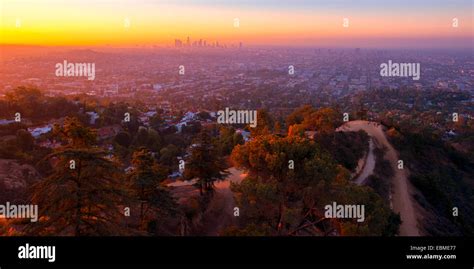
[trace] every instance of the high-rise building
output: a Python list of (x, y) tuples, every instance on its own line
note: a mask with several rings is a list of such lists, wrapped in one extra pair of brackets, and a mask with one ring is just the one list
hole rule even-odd
[(190, 38), (188, 35), (186, 44), (188, 47), (191, 46)]

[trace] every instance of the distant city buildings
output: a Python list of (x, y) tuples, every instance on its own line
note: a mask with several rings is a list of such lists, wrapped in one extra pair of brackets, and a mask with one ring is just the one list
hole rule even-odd
[[(177, 48), (189, 47), (206, 48), (227, 48), (227, 45), (220, 44), (219, 41), (211, 42), (213, 43), (206, 41), (208, 40), (201, 39), (193, 41), (190, 40), (192, 39), (188, 36), (186, 40), (186, 42), (184, 42), (180, 39), (175, 39), (174, 42), (174, 47)], [(233, 45), (230, 47), (236, 47), (236, 46), (240, 49), (244, 48), (243, 47), (243, 43), (239, 42), (237, 45)]]

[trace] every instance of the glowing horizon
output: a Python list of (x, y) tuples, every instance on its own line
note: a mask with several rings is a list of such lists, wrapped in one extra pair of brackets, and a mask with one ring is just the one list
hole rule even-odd
[[(389, 1), (389, 5), (364, 9), (364, 4), (374, 3), (370, 0), (364, 0), (356, 5), (335, 0), (333, 6), (326, 1), (311, 4), (307, 1), (297, 1), (291, 6), (280, 4), (276, 1), (252, 5), (245, 1), (240, 4), (213, 4), (208, 1), (180, 1), (173, 3), (166, 1), (130, 1), (126, 0), (94, 2), (90, 0), (61, 2), (56, 0), (20, 1), (3, 0), (0, 11), (1, 16), (0, 24), (1, 44), (10, 44), (56, 46), (103, 46), (172, 45), (176, 38), (185, 41), (188, 36), (194, 41), (199, 39), (230, 44), (241, 42), (250, 45), (293, 45), (297, 46), (312, 45), (342, 45), (350, 41), (354, 46), (370, 47), (375, 46), (430, 46), (434, 43), (442, 46), (465, 47), (472, 47), (473, 37), (472, 4), (468, 1), (454, 1), (457, 5), (431, 7), (424, 0), (404, 1)], [(452, 27), (452, 18), (458, 18), (460, 25), (456, 28)], [(342, 27), (344, 17), (349, 18), (349, 28)], [(234, 18), (239, 18), (240, 26), (236, 29), (233, 24)], [(130, 20), (130, 27), (125, 27), (125, 18)], [(22, 25), (17, 27), (17, 18)]]

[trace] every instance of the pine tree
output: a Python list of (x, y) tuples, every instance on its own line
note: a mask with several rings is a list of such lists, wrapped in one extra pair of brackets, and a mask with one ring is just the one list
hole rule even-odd
[(224, 160), (218, 153), (218, 151), (213, 144), (209, 133), (204, 129), (199, 135), (197, 140), (193, 147), (190, 159), (186, 162), (185, 177), (189, 179), (197, 178), (196, 186), (199, 188), (201, 196), (205, 193), (212, 193), (214, 186), (214, 182), (216, 181), (225, 179), (228, 174)]
[(147, 220), (155, 218), (154, 216), (150, 216), (150, 213), (155, 212), (164, 214), (175, 213), (176, 204), (170, 193), (168, 191), (165, 186), (162, 185), (163, 180), (166, 179), (167, 169), (157, 164), (151, 152), (147, 148), (142, 148), (134, 152), (132, 159), (133, 170), (129, 176), (129, 178), (134, 197), (138, 199), (140, 204), (140, 227), (145, 227)]
[(116, 235), (125, 234), (129, 232), (121, 226), (121, 220), (124, 216), (119, 208), (126, 197), (123, 181), (117, 164), (106, 157), (106, 152), (92, 146), (93, 141), (95, 141), (95, 133), (90, 129), (81, 125), (77, 118), (67, 118), (63, 127), (56, 126), (55, 133), (60, 135), (67, 144), (46, 157), (44, 161), (53, 163), (53, 173), (32, 187), (32, 203), (38, 205), (40, 221), (29, 226), (26, 231), (36, 235), (50, 234), (59, 235)]

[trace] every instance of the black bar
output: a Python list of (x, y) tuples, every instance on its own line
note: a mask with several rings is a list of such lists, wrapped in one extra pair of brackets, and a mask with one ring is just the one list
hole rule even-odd
[[(68, 264), (84, 265), (89, 264), (119, 264), (123, 265), (142, 264), (246, 264), (250, 263), (267, 264), (333, 264), (372, 265), (389, 264), (402, 266), (435, 265), (444, 265), (449, 266), (457, 264), (473, 265), (474, 258), (474, 237), (322, 237), (1, 237), (0, 242), (0, 269), (6, 269), (21, 265), (48, 265), (52, 267)], [(18, 258), (18, 248), (26, 244), (40, 246), (47, 245), (56, 247), (56, 261), (52, 264), (45, 260), (31, 259), (27, 260)], [(406, 254), (428, 254), (455, 254), (457, 259), (447, 260), (407, 260)], [(410, 249), (411, 246), (456, 246), (455, 250), (450, 251), (440, 250), (425, 251), (421, 253)]]

